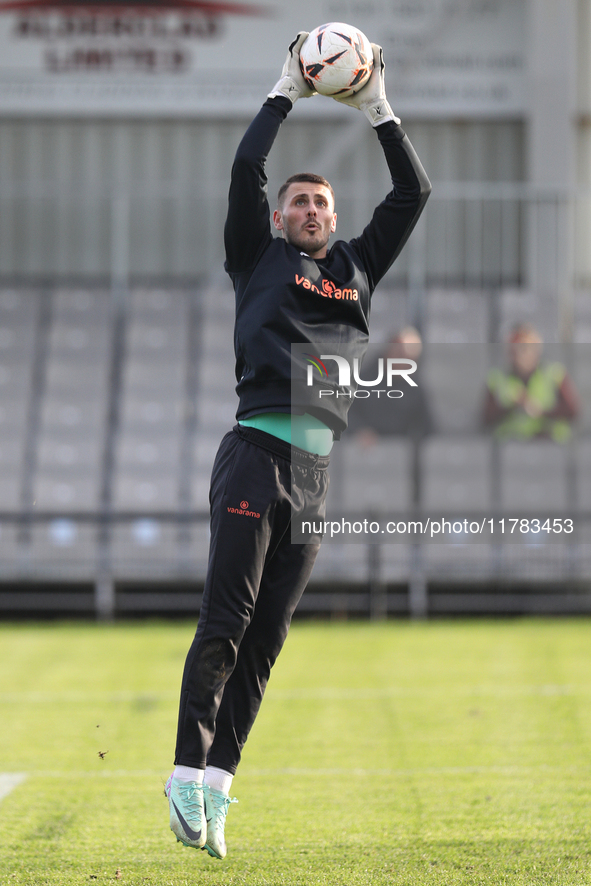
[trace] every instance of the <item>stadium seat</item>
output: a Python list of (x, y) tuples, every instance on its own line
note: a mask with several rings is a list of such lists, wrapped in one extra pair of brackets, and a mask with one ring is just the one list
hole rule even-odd
[(500, 448), (501, 482), (501, 505), (507, 516), (519, 516), (524, 512), (539, 511), (539, 516), (552, 516), (567, 511), (569, 506), (566, 468), (567, 464), (568, 448), (545, 440), (537, 440), (529, 442), (506, 442)]
[(469, 511), (487, 512), (491, 503), (490, 445), (489, 439), (480, 437), (472, 438), (450, 438), (436, 437), (425, 441), (422, 453), (422, 490), (421, 505), (424, 513), (447, 512), (468, 516)]
[(41, 425), (44, 432), (54, 432), (60, 430), (100, 433), (104, 431), (106, 416), (106, 404), (104, 400), (85, 397), (84, 390), (80, 390), (77, 394), (48, 396), (44, 398), (41, 411)]
[(448, 532), (444, 540), (426, 542), (423, 546), (423, 561), (427, 577), (431, 580), (450, 582), (456, 580), (465, 580), (470, 578), (487, 579), (493, 572), (492, 546), (488, 543), (480, 543), (469, 540), (463, 535)]
[(92, 429), (66, 428), (52, 428), (40, 435), (37, 448), (37, 467), (40, 472), (67, 469), (75, 470), (80, 468), (84, 468), (90, 471), (100, 472), (102, 465), (104, 438), (101, 433), (92, 433)]
[(38, 294), (38, 290), (31, 288), (20, 288), (7, 286), (3, 286), (0, 290), (0, 317), (3, 323), (7, 316), (14, 316), (18, 313), (22, 314), (26, 308), (30, 308), (33, 303), (37, 304)]
[(363, 543), (355, 544), (344, 544), (334, 540), (327, 541), (322, 545), (314, 567), (313, 581), (345, 582), (363, 582), (367, 577), (367, 568), (368, 556), (367, 545)]
[(97, 527), (91, 523), (82, 522), (67, 518), (57, 516), (53, 521), (32, 524), (30, 531), (30, 541), (29, 552), (36, 571), (50, 578), (56, 577), (81, 580), (92, 580), (96, 574), (97, 552)]
[(573, 503), (577, 512), (582, 511), (591, 512), (591, 439), (587, 438), (576, 440), (575, 449), (576, 477), (576, 502)]
[(21, 478), (20, 471), (16, 472), (12, 469), (0, 472), (0, 511), (13, 512), (15, 513), (21, 510), (22, 503), (21, 498)]
[(29, 363), (9, 362), (0, 362), (0, 400), (25, 399), (29, 396), (32, 378), (32, 367)]
[(113, 479), (112, 502), (116, 511), (139, 511), (145, 513), (167, 511), (176, 513), (179, 506), (179, 479), (177, 470), (169, 471), (165, 473), (161, 470), (135, 470), (127, 469), (116, 473)]
[(153, 430), (168, 428), (173, 424), (179, 425), (183, 418), (184, 412), (184, 401), (180, 396), (172, 397), (156, 397), (151, 394), (146, 396), (131, 396), (122, 397), (120, 408), (120, 424), (127, 430), (135, 429), (139, 431), (144, 430), (148, 434)]
[(83, 468), (73, 469), (65, 467), (61, 468), (40, 470), (36, 473), (33, 484), (33, 496), (36, 509), (43, 511), (52, 511), (58, 514), (72, 511), (95, 512), (99, 510), (101, 493), (100, 476), (99, 471), (89, 472)]
[(15, 365), (28, 366), (32, 359), (35, 343), (36, 330), (33, 316), (29, 318), (18, 317), (5, 318), (0, 310), (0, 364), (5, 365)]
[(449, 342), (447, 343), (426, 343), (420, 365), (421, 373), (418, 383), (423, 385), (431, 408), (436, 433), (456, 435), (460, 433), (471, 435), (479, 432), (481, 425), (481, 416), (488, 362), (487, 349), (480, 344)]
[[(577, 426), (582, 434), (588, 434), (591, 430), (591, 410), (588, 406), (591, 402), (591, 319), (588, 333), (581, 332), (579, 342), (584, 341), (583, 334), (589, 343), (578, 343), (573, 346), (571, 351), (572, 367), (572, 377), (582, 406), (577, 421)], [(577, 331), (575, 326), (575, 335)]]
[(21, 434), (11, 433), (7, 430), (0, 437), (0, 472), (5, 473), (13, 472), (18, 474), (23, 466), (24, 458), (23, 442)]
[(126, 430), (118, 435), (116, 450), (116, 463), (118, 471), (132, 470), (165, 471), (173, 471), (178, 468), (180, 455), (181, 439), (180, 433), (172, 434), (171, 429), (163, 430), (149, 434)]
[(460, 291), (432, 289), (428, 294), (425, 307), (426, 325), (424, 339), (426, 343), (485, 343), (488, 339), (488, 306), (485, 295), (482, 291)]
[(405, 542), (399, 541), (393, 542), (390, 538), (381, 547), (380, 557), (381, 559), (380, 576), (382, 580), (390, 582), (407, 582), (410, 572), (410, 546)]
[(122, 579), (141, 577), (151, 579), (174, 577), (179, 559), (179, 528), (176, 521), (167, 522), (147, 517), (142, 517), (129, 521), (115, 523), (111, 530), (110, 556), (112, 567), (116, 575)]
[[(188, 363), (187, 295), (139, 288), (130, 293), (125, 346), (125, 361), (122, 369), (119, 408), (119, 420), (112, 485), (112, 499), (114, 508), (119, 511), (135, 511), (148, 514), (160, 511), (178, 512), (179, 506), (179, 467), (185, 431)], [(153, 552), (156, 559), (165, 542), (155, 541), (153, 545), (146, 543), (146, 551)], [(161, 538), (168, 538), (163, 523)], [(119, 526), (117, 538), (123, 537)]]
[[(354, 439), (344, 439), (337, 444), (340, 449), (338, 456), (342, 466), (340, 479), (335, 478), (334, 485), (342, 484), (343, 490), (339, 504), (345, 512), (353, 511), (368, 512), (368, 510), (385, 513), (406, 511), (412, 502), (411, 467), (411, 451), (409, 442), (406, 438), (391, 437), (381, 439), (373, 445), (366, 448)], [(330, 498), (326, 506), (330, 508)]]
[(550, 541), (546, 538), (531, 533), (522, 540), (503, 545), (502, 560), (503, 577), (524, 580), (550, 581), (567, 580), (574, 577), (579, 571), (580, 567), (576, 551), (572, 544), (554, 540)]
[(29, 403), (27, 397), (4, 397), (0, 396), (0, 434), (5, 434), (16, 435), (17, 439), (24, 440), (25, 429), (28, 417), (29, 407)]
[(99, 319), (103, 322), (98, 322), (99, 318), (87, 317), (83, 323), (79, 318), (73, 319), (69, 317), (54, 317), (49, 335), (49, 347), (52, 358), (65, 357), (82, 361), (91, 360), (99, 361), (106, 356), (110, 345), (110, 330), (107, 324), (107, 315)]

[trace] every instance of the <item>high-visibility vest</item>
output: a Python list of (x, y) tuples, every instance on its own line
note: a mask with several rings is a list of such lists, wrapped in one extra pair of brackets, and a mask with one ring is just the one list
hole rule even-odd
[(572, 432), (570, 422), (562, 418), (550, 418), (543, 414), (538, 417), (529, 416), (523, 409), (519, 402), (525, 390), (529, 399), (544, 413), (551, 411), (557, 404), (560, 387), (566, 375), (564, 367), (558, 363), (551, 363), (535, 369), (526, 382), (514, 373), (507, 373), (497, 368), (490, 370), (487, 379), (488, 388), (499, 404), (506, 409), (512, 410), (499, 423), (495, 429), (495, 434), (502, 439), (530, 439), (540, 436), (548, 437), (556, 442), (564, 442), (570, 438)]

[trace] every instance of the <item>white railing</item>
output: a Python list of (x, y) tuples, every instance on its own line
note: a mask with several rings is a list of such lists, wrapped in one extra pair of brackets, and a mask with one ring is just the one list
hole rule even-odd
[[(119, 285), (132, 277), (195, 278), (223, 265), (222, 231), (226, 204), (226, 182), (217, 187), (196, 188), (187, 193), (155, 184), (149, 193), (125, 189), (84, 193), (49, 185), (34, 189), (0, 184), (0, 216), (2, 223), (0, 242), (0, 267), (3, 278), (110, 279)], [(572, 195), (550, 188), (537, 190), (523, 183), (435, 182), (426, 210), (388, 279), (394, 284), (417, 288), (433, 285), (470, 286), (520, 286), (538, 291), (547, 290), (567, 298), (567, 290), (591, 280), (591, 261), (587, 247), (591, 225), (591, 196), (587, 193)], [(372, 210), (371, 197), (360, 201), (357, 185), (338, 180), (334, 182), (339, 198), (339, 233), (346, 238), (354, 235), (366, 222)]]

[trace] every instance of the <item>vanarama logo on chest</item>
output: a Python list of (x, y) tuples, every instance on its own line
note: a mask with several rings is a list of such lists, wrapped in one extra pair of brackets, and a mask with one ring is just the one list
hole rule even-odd
[(345, 288), (341, 289), (337, 288), (333, 282), (325, 278), (322, 279), (321, 290), (307, 278), (296, 273), (295, 278), (296, 284), (306, 289), (323, 296), (329, 298), (344, 300), (352, 300), (357, 301), (359, 296), (357, 289)]

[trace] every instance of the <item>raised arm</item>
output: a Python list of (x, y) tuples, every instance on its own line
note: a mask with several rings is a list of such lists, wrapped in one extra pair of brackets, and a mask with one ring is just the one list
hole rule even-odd
[(386, 273), (399, 254), (409, 237), (424, 207), (431, 190), (431, 184), (409, 139), (399, 124), (389, 121), (376, 126), (376, 131), (388, 165), (392, 182), (392, 189), (384, 200), (377, 207), (370, 222), (359, 237), (352, 241), (352, 245), (357, 249), (370, 276), (373, 289)]
[(386, 198), (376, 209), (371, 221), (360, 236), (352, 241), (352, 245), (357, 249), (370, 276), (372, 289), (384, 275), (398, 255), (411, 233), (431, 191), (431, 184), (416, 153), (387, 100), (385, 89), (383, 52), (380, 46), (372, 44), (374, 55), (374, 68), (368, 84), (353, 96), (335, 99), (364, 112), (376, 132), (388, 164), (393, 188)]
[(267, 177), (265, 169), (267, 157), (282, 123), (292, 106), (287, 98), (279, 96), (267, 100), (248, 128), (239, 145), (232, 168), (228, 210), (224, 232), (226, 256), (226, 270), (232, 274), (252, 269), (271, 239), (270, 216), (267, 195)]
[(290, 45), (280, 77), (263, 106), (248, 128), (239, 145), (232, 169), (228, 212), (224, 232), (226, 255), (226, 270), (232, 273), (250, 270), (255, 264), (271, 238), (270, 217), (267, 190), (266, 160), (282, 123), (298, 98), (314, 96), (314, 92), (305, 82), (299, 68), (299, 51), (308, 34), (301, 31)]

